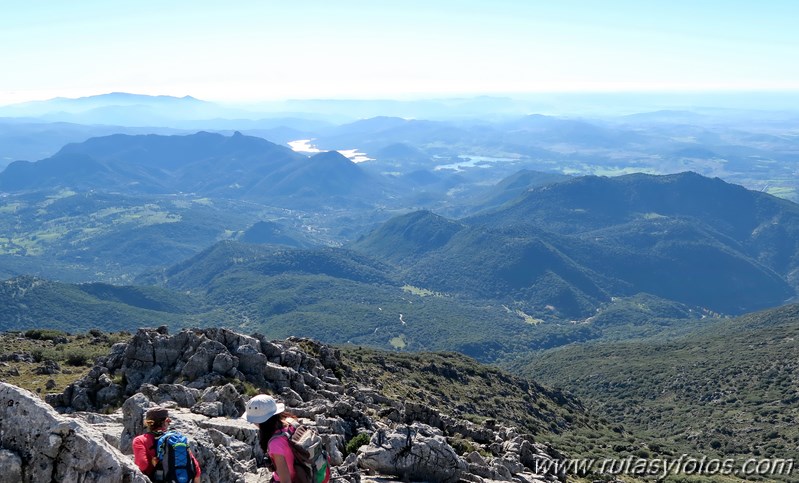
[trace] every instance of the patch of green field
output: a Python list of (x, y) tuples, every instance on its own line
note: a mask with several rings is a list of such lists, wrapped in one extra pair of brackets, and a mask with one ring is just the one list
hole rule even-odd
[(23, 204), (18, 202), (13, 202), (15, 203), (4, 204), (6, 205), (0, 205), (0, 213), (15, 213), (19, 208), (23, 207)]
[(642, 166), (617, 167), (601, 166), (595, 166), (590, 168), (586, 174), (590, 173), (599, 176), (603, 176), (614, 177), (629, 174), (639, 173), (652, 174), (658, 174), (657, 170)]
[(31, 239), (37, 242), (51, 242), (60, 238), (66, 234), (66, 229), (51, 231), (42, 231), (34, 233), (31, 237)]
[(120, 207), (110, 207), (112, 208), (107, 208), (99, 210), (91, 215), (92, 218), (104, 218), (126, 211)]
[(522, 310), (517, 309), (513, 312), (523, 319), (525, 323), (532, 325), (537, 325), (544, 322), (542, 319), (536, 318), (522, 311)]
[(191, 207), (191, 202), (187, 200), (183, 199), (179, 199), (181, 200), (172, 200), (171, 202), (174, 207), (180, 209), (187, 209)]
[(182, 219), (180, 215), (161, 210), (157, 205), (146, 205), (124, 213), (115, 220), (116, 224), (133, 223), (143, 226), (167, 223), (173, 223), (178, 222)]
[(791, 200), (797, 199), (797, 192), (796, 188), (784, 186), (774, 186), (766, 189), (766, 192), (774, 196)]
[(50, 205), (56, 201), (73, 196), (77, 194), (76, 192), (68, 189), (64, 189), (59, 192), (48, 196), (42, 201), (38, 204), (43, 208), (39, 211), (46, 213), (43, 209)]
[(514, 314), (522, 319), (526, 323), (532, 325), (537, 325), (542, 323), (545, 321), (542, 319), (536, 318), (530, 315), (519, 309), (512, 309), (507, 306), (502, 305), (506, 312)]
[(25, 252), (23, 253), (28, 256), (33, 256), (40, 255), (43, 251), (41, 247), (37, 244), (35, 240), (28, 238), (17, 237), (11, 239), (11, 244), (15, 249), (15, 253)]
[(394, 348), (400, 350), (404, 350), (407, 346), (407, 341), (404, 334), (391, 338), (388, 343)]
[(425, 289), (406, 284), (402, 288), (403, 291), (417, 295), (421, 297), (431, 296), (438, 297), (443, 297), (444, 295), (439, 292), (435, 292)]
[(82, 227), (80, 233), (83, 235), (88, 238), (97, 233), (102, 232), (102, 228), (98, 227)]
[(48, 198), (55, 199), (61, 199), (73, 196), (77, 194), (78, 193), (70, 189), (62, 189), (60, 192), (54, 195), (48, 197)]

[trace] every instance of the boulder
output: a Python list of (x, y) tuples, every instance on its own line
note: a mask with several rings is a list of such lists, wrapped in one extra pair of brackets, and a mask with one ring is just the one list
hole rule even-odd
[(145, 431), (144, 422), (144, 417), (148, 408), (156, 405), (142, 393), (137, 394), (126, 400), (121, 409), (123, 421), (123, 430), (120, 439), (120, 444), (119, 449), (127, 454), (132, 454), (132, 442), (135, 437)]
[(18, 483), (23, 481), (22, 466), (22, 458), (17, 453), (4, 449), (0, 449), (0, 468), (4, 469), (0, 475), (0, 483)]
[(205, 340), (199, 345), (194, 353), (182, 367), (180, 372), (188, 381), (193, 381), (211, 372), (216, 357), (221, 354), (228, 354), (227, 349), (222, 343), (212, 340)]
[(216, 355), (212, 364), (212, 370), (220, 375), (233, 376), (236, 374), (239, 362), (239, 359), (228, 352), (224, 352)]
[[(4, 478), (8, 475), (9, 480), (24, 483), (34, 483), (42, 481), (80, 481), (86, 483), (148, 483), (148, 479), (141, 473), (131, 460), (109, 444), (99, 432), (82, 421), (62, 416), (31, 392), (6, 383), (0, 383), (0, 446), (5, 463), (2, 465)], [(16, 472), (17, 463), (20, 469), (18, 479)]]
[(169, 402), (174, 402), (177, 406), (186, 408), (194, 406), (200, 398), (202, 393), (199, 389), (191, 388), (181, 384), (159, 384), (157, 387), (150, 384), (143, 384), (139, 391), (144, 394), (149, 399), (159, 405)]
[(34, 373), (42, 375), (51, 375), (59, 373), (61, 371), (60, 367), (58, 363), (52, 360), (46, 360), (42, 365), (34, 369)]
[(369, 445), (358, 448), (358, 466), (364, 469), (408, 479), (419, 479), (439, 483), (457, 483), (468, 469), (466, 462), (456, 454), (438, 429), (419, 423), (392, 430), (379, 430), (371, 437)]
[(224, 416), (236, 418), (244, 414), (245, 410), (246, 402), (239, 394), (233, 385), (228, 383), (223, 386), (215, 386), (207, 388), (200, 397), (200, 401), (192, 407), (192, 411), (198, 413), (213, 417)]

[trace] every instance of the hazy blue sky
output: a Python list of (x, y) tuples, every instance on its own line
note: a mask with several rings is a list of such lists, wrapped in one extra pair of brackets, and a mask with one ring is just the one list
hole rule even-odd
[(291, 98), (400, 98), (478, 93), (510, 93), (534, 91), (570, 91), (799, 89), (799, 28), (799, 1), (577, 0), (526, 1), (522, 0), (431, 0), (371, 1), (337, 0), (223, 1), (0, 0), (0, 104), (60, 96), (73, 97), (119, 91), (147, 94), (190, 95), (208, 100), (265, 100)]

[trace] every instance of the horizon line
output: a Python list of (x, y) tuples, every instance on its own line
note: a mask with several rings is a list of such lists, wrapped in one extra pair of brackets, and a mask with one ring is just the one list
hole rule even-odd
[(206, 102), (235, 105), (248, 104), (264, 104), (288, 102), (383, 102), (387, 101), (404, 102), (490, 98), (522, 100), (526, 97), (532, 97), (552, 95), (569, 96), (658, 95), (662, 96), (703, 95), (711, 96), (718, 95), (799, 95), (799, 87), (788, 87), (786, 88), (754, 88), (704, 89), (700, 88), (690, 89), (613, 89), (579, 90), (570, 89), (505, 92), (494, 92), (428, 93), (405, 94), (401, 93), (392, 95), (360, 97), (347, 95), (313, 96), (290, 96), (279, 98), (222, 99), (211, 96), (205, 97), (189, 94), (178, 95), (141, 93), (129, 91), (114, 91), (70, 97), (66, 95), (32, 98), (0, 104), (0, 108), (31, 103), (64, 100), (76, 100), (115, 95), (125, 95), (155, 98), (191, 99)]

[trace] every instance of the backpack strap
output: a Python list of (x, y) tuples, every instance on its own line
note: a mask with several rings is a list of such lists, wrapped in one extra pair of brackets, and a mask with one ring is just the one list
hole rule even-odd
[(145, 435), (151, 438), (152, 444), (149, 449), (155, 449), (157, 444), (158, 438), (164, 433), (154, 431), (150, 431), (150, 432), (145, 433)]
[(280, 431), (282, 432), (277, 432), (272, 436), (269, 439), (267, 443), (267, 453), (270, 442), (275, 439), (281, 437), (285, 437), (289, 442), (292, 435), (293, 434), (287, 431)]

